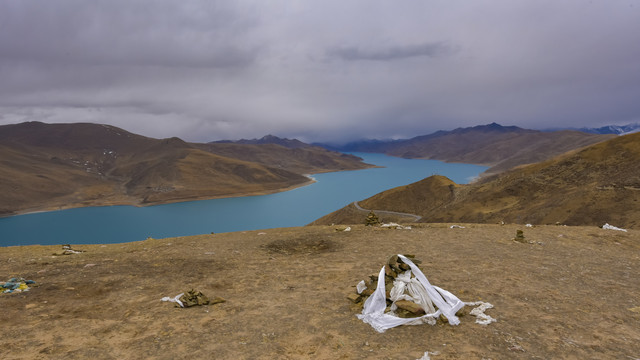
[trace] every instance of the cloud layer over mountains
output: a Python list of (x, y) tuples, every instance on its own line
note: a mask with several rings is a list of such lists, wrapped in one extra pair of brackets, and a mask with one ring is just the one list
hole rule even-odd
[(304, 2), (278, 1), (218, 1), (192, 0), (165, 2), (146, 0), (8, 0), (0, 8), (0, 125), (33, 120), (48, 122), (96, 122), (112, 124), (140, 134), (156, 137), (178, 136), (191, 141), (261, 137), (267, 133), (313, 141), (403, 137), (492, 122), (531, 128), (609, 125), (640, 121), (640, 45), (640, 4), (636, 1), (511, 1), (505, 0), (456, 3), (448, 1), (401, 2), (371, 0)]

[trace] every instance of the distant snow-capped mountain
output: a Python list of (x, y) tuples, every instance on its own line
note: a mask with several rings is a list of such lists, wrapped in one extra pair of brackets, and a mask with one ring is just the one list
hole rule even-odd
[(633, 124), (629, 124), (620, 126), (616, 125), (611, 125), (605, 126), (598, 128), (581, 128), (577, 130), (581, 131), (596, 134), (612, 134), (623, 135), (640, 131), (640, 123), (635, 123)]

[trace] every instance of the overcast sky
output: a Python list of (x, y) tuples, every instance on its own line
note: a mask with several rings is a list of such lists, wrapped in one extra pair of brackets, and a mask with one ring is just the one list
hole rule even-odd
[(0, 0), (0, 125), (30, 121), (57, 122), (91, 122), (111, 124), (139, 134), (160, 138), (177, 136), (189, 141), (254, 138), (268, 134), (310, 141), (342, 141), (360, 138), (403, 138), (494, 122), (528, 128), (599, 126), (640, 122), (640, 0), (533, 0), (413, 1), (343, 0), (302, 1), (188, 0)]

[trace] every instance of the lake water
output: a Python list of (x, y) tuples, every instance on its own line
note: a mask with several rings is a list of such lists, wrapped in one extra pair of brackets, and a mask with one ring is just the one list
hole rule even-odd
[(62, 244), (119, 243), (143, 240), (149, 237), (157, 238), (285, 227), (303, 226), (354, 201), (363, 200), (382, 191), (395, 187), (409, 184), (435, 174), (443, 175), (460, 184), (467, 183), (487, 168), (476, 165), (446, 163), (434, 160), (402, 159), (379, 154), (355, 153), (369, 163), (385, 167), (353, 171), (326, 173), (313, 175), (317, 183), (276, 194), (185, 202), (145, 207), (117, 206), (78, 208), (0, 218), (0, 246), (39, 244), (43, 245)]

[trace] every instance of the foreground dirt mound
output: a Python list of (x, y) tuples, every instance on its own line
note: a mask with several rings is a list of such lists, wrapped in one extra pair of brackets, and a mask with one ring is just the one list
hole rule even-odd
[[(218, 358), (223, 359), (417, 359), (430, 352), (431, 359), (494, 359), (529, 358), (617, 359), (638, 358), (640, 338), (640, 232), (606, 230), (595, 227), (544, 226), (524, 229), (516, 226), (482, 225), (422, 224), (409, 230), (384, 230), (378, 227), (351, 226), (351, 231), (339, 231), (328, 225), (152, 240), (125, 244), (93, 245), (72, 245), (77, 254), (61, 255), (61, 246), (31, 246), (2, 248), (0, 255), (0, 279), (21, 278), (35, 280), (28, 292), (0, 295), (3, 320), (0, 332), (3, 359), (148, 359)], [(436, 325), (403, 326), (380, 333), (356, 318), (360, 307), (347, 299), (359, 281), (378, 271), (391, 254), (410, 253), (423, 261), (420, 267), (433, 285), (445, 288), (464, 301), (486, 301), (496, 306), (486, 312), (498, 321), (485, 326), (476, 324), (474, 316), (462, 316), (460, 325), (454, 326), (438, 321)], [(211, 299), (220, 296), (227, 302), (180, 309), (160, 298), (179, 294), (195, 288)], [(517, 230), (523, 230), (524, 242), (513, 241)]]

